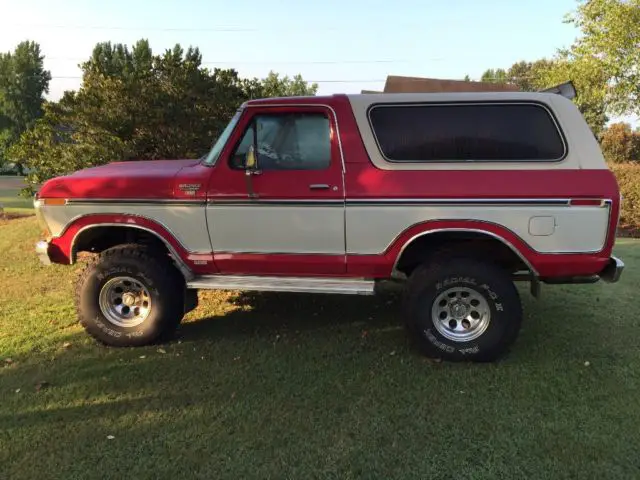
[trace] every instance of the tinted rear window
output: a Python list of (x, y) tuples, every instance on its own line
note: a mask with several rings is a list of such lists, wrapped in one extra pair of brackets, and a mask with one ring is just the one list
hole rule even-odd
[(381, 152), (389, 161), (404, 162), (483, 161), (554, 161), (562, 159), (565, 154), (565, 146), (554, 121), (547, 109), (536, 104), (453, 104), (407, 105), (375, 106), (370, 109), (370, 121)]

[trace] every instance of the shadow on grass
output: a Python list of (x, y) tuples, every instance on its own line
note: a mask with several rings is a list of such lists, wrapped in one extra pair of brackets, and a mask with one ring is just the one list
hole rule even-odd
[[(334, 477), (416, 478), (414, 465), (424, 474), (446, 467), (441, 478), (460, 478), (455, 469), (463, 464), (476, 473), (478, 458), (488, 458), (484, 467), (494, 469), (486, 478), (514, 477), (513, 457), (533, 472), (550, 459), (546, 471), (528, 478), (558, 477), (570, 467), (577, 478), (598, 471), (600, 478), (612, 478), (593, 453), (628, 466), (628, 436), (635, 434), (637, 388), (629, 379), (629, 365), (638, 365), (632, 322), (611, 330), (606, 305), (615, 305), (616, 289), (598, 286), (549, 289), (540, 301), (523, 298), (526, 315), (523, 333), (505, 362), (494, 365), (463, 365), (427, 362), (404, 343), (398, 296), (362, 297), (276, 293), (243, 293), (229, 299), (235, 309), (225, 314), (205, 302), (194, 319), (183, 324), (177, 339), (162, 345), (131, 349), (98, 347), (80, 330), (57, 340), (72, 342), (71, 348), (57, 351), (54, 359), (0, 369), (0, 425), (10, 440), (0, 450), (0, 465), (6, 465), (8, 478), (34, 478), (37, 468), (54, 468), (61, 477), (99, 476), (104, 471), (134, 475), (179, 476), (187, 470), (207, 478), (281, 478), (284, 471), (292, 478), (310, 478), (312, 471), (332, 472)], [(464, 455), (456, 465), (449, 462), (451, 449), (460, 447)], [(424, 454), (424, 438), (437, 438), (429, 446), (429, 455)], [(51, 382), (49, 387), (36, 392), (41, 381)], [(606, 412), (606, 422), (593, 411)]]
[(373, 297), (365, 296), (351, 296), (322, 294), (278, 293), (262, 293), (244, 292), (230, 300), (237, 309), (222, 315), (204, 316), (181, 325), (179, 335), (185, 339), (192, 339), (217, 336), (234, 337), (250, 336), (258, 332), (265, 335), (276, 334), (284, 330), (303, 332), (318, 330), (346, 328), (381, 328), (401, 325), (399, 296), (391, 293)]

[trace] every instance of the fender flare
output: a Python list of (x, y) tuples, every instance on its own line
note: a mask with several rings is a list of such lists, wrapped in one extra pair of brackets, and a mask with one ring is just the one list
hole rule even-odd
[[(191, 257), (195, 255), (203, 255), (188, 251), (169, 229), (155, 220), (143, 216), (128, 214), (87, 214), (72, 220), (57, 237), (53, 239), (61, 249), (65, 250), (70, 264), (75, 263), (77, 258), (76, 246), (81, 235), (94, 228), (108, 227), (137, 229), (149, 233), (160, 240), (166, 247), (176, 265), (187, 281), (193, 277)], [(207, 256), (211, 256), (208, 252)]]
[(506, 246), (527, 266), (533, 277), (538, 278), (539, 275), (530, 258), (533, 252), (526, 242), (512, 231), (501, 225), (490, 222), (475, 220), (429, 220), (429, 221), (417, 223), (406, 229), (393, 240), (385, 252), (393, 257), (392, 275), (399, 274), (397, 266), (406, 248), (419, 238), (436, 233), (457, 232), (463, 232), (481, 234), (499, 241)]

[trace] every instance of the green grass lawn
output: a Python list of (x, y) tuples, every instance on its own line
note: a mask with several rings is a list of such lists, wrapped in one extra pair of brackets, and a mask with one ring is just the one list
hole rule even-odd
[(40, 267), (31, 250), (39, 232), (33, 217), (0, 223), (0, 366), (0, 435), (0, 479), (70, 478), (280, 478), (559, 479), (640, 479), (640, 350), (638, 346), (640, 318), (635, 312), (640, 260), (640, 241), (620, 239), (616, 251), (628, 264), (621, 283), (543, 288), (542, 300), (534, 301), (523, 291), (526, 315), (522, 333), (509, 356), (499, 363), (484, 365), (436, 363), (422, 358), (408, 344), (398, 317), (398, 301), (393, 297), (356, 297), (267, 294), (204, 293), (199, 307), (183, 324), (175, 341), (161, 346), (135, 349), (113, 349), (95, 345), (77, 325), (71, 298), (77, 267)]

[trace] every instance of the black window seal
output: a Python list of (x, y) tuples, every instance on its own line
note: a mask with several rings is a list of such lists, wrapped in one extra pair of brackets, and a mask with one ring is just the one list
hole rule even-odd
[[(569, 154), (569, 149), (566, 137), (554, 112), (548, 105), (540, 101), (528, 100), (489, 100), (485, 101), (479, 100), (471, 100), (467, 101), (433, 101), (425, 102), (421, 101), (395, 102), (376, 102), (368, 106), (366, 113), (369, 126), (379, 152), (382, 157), (386, 162), (394, 164), (417, 164), (421, 165), (440, 164), (487, 163), (539, 163), (559, 163), (565, 160)], [(376, 108), (407, 106), (411, 107), (422, 106), (458, 106), (461, 105), (467, 106), (470, 105), (532, 105), (544, 109), (551, 118), (563, 145), (563, 155), (557, 159), (535, 159), (519, 160), (511, 159), (479, 160), (409, 160), (394, 160), (387, 157), (384, 152), (377, 137), (371, 118), (371, 112)]]

